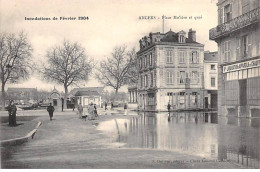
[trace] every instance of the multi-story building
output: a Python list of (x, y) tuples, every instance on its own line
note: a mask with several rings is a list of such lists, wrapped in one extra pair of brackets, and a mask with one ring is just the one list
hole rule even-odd
[(186, 109), (203, 108), (203, 99), (204, 95), (203, 86), (203, 69), (204, 45), (196, 42), (196, 31), (190, 29), (188, 33), (188, 37), (186, 37), (186, 33), (183, 31), (176, 33), (170, 30), (170, 31), (164, 34), (160, 33), (151, 33), (140, 40), (140, 49), (137, 53), (138, 67), (138, 72), (139, 76), (138, 81), (138, 93), (137, 97), (139, 106), (140, 109), (151, 110), (167, 110), (167, 104), (170, 103), (173, 109)]
[(260, 114), (260, 35), (259, 21), (260, 21), (259, 9), (260, 0), (219, 0), (217, 4), (218, 8), (218, 26), (209, 30), (209, 38), (218, 44), (219, 67), (218, 94), (218, 109), (220, 115), (234, 115), (251, 117)]
[(218, 59), (217, 52), (210, 52), (206, 51), (205, 53), (204, 51), (204, 86), (206, 93), (204, 97), (205, 110), (206, 109), (217, 109), (217, 99), (218, 77)]

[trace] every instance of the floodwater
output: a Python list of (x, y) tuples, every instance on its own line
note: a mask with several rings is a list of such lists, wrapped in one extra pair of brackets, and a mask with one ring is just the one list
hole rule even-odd
[(228, 160), (246, 167), (253, 168), (259, 168), (260, 132), (260, 118), (254, 118), (250, 119), (246, 118), (239, 118), (232, 116), (227, 117), (219, 116), (215, 113), (193, 112), (171, 113), (170, 115), (167, 113), (150, 113), (140, 113), (129, 119), (116, 119), (100, 123), (96, 129), (101, 130), (109, 136), (111, 143), (115, 143), (123, 147), (132, 148), (146, 148), (182, 152), (187, 154), (200, 156), (204, 158), (215, 159), (222, 161)]

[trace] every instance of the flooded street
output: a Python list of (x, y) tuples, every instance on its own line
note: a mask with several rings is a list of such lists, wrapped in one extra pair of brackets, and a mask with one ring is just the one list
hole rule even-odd
[(121, 147), (134, 148), (140, 148), (157, 149), (161, 150), (181, 152), (193, 155), (201, 156), (202, 158), (213, 159), (224, 161), (228, 160), (246, 167), (259, 168), (259, 151), (260, 146), (259, 141), (260, 119), (256, 118), (250, 119), (246, 118), (228, 117), (222, 117), (217, 115), (217, 113), (191, 112), (179, 113), (171, 112), (170, 117), (168, 113), (147, 113), (142, 112), (129, 119), (115, 119), (103, 122), (98, 125), (97, 129), (102, 131), (110, 137), (110, 143), (117, 144)]

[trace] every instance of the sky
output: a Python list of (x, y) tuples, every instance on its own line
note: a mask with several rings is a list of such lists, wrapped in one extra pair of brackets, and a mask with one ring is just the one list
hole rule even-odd
[[(135, 47), (138, 52), (139, 48), (139, 41), (143, 36), (147, 36), (151, 32), (163, 32), (162, 15), (172, 18), (164, 20), (164, 33), (170, 30), (177, 32), (183, 30), (187, 33), (190, 28), (196, 31), (197, 42), (201, 43), (205, 45), (204, 50), (217, 51), (217, 44), (213, 41), (209, 41), (209, 29), (217, 26), (217, 0), (127, 0), (33, 0), (0, 0), (0, 32), (15, 33), (22, 31), (26, 32), (33, 49), (33, 61), (39, 64), (46, 63), (46, 51), (52, 47), (61, 44), (64, 39), (74, 42), (79, 42), (86, 50), (88, 57), (100, 61), (105, 60), (111, 53), (114, 47), (125, 44), (130, 49)], [(27, 81), (21, 81), (17, 84), (7, 84), (7, 87), (26, 87), (49, 91), (55, 87), (60, 91), (63, 91), (63, 87), (56, 84), (44, 81), (37, 74), (33, 74)], [(103, 86), (92, 76), (88, 81), (80, 84), (79, 86)], [(57, 17), (58, 20), (25, 20), (25, 17), (30, 18), (41, 17), (50, 18)], [(76, 17), (77, 20), (59, 20), (60, 17)], [(155, 16), (157, 19), (139, 19), (141, 16)], [(174, 19), (174, 16), (183, 16), (188, 19)], [(80, 16), (84, 17), (89, 17), (89, 20), (78, 20)], [(126, 90), (125, 87), (121, 90)]]

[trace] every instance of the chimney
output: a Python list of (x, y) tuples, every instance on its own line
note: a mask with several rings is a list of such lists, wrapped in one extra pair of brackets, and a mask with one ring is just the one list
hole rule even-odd
[(196, 31), (192, 30), (192, 28), (190, 28), (188, 34), (188, 38), (193, 41), (196, 41)]

